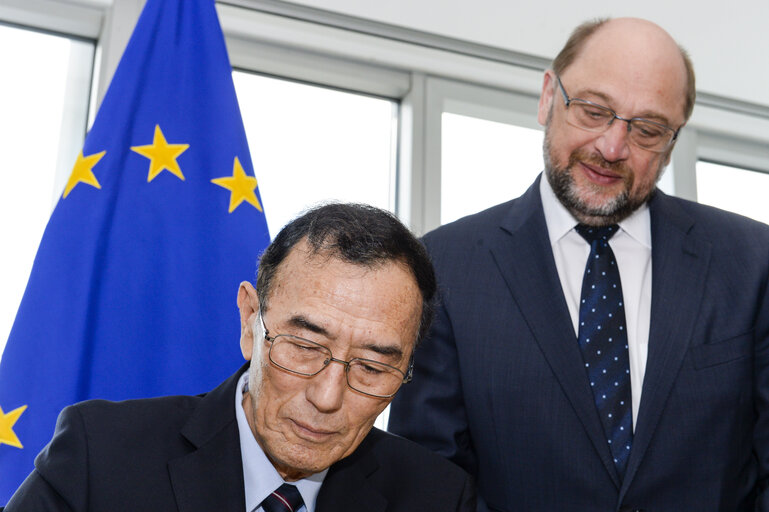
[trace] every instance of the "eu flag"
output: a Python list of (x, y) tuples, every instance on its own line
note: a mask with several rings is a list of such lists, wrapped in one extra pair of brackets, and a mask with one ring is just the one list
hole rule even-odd
[(213, 0), (148, 0), (60, 199), (47, 226), (0, 367), (0, 505), (4, 504), (32, 469), (34, 457), (51, 438), (58, 413), (66, 405), (89, 398), (123, 399), (171, 394), (196, 394), (212, 388), (242, 365), (236, 297), (239, 281), (253, 279), (257, 257), (270, 241), (233, 84), (230, 65)]

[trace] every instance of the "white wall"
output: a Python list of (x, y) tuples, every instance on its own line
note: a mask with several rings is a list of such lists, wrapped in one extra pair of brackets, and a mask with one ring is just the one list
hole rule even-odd
[[(769, 109), (769, 0), (733, 0), (726, 2), (711, 0), (648, 0), (641, 2), (602, 0), (543, 2), (503, 0), (268, 0), (217, 0), (223, 3), (233, 2), (240, 5), (295, 4), (518, 52), (551, 59), (563, 44), (573, 28), (582, 21), (597, 17), (639, 16), (654, 21), (669, 31), (692, 54), (698, 79), (698, 91), (760, 105)], [(101, 92), (119, 57), (144, 0), (0, 0), (0, 19), (94, 37), (98, 32), (111, 34), (107, 41), (102, 40), (104, 54), (99, 85)], [(109, 13), (100, 28), (92, 19), (100, 11)]]
[(591, 18), (607, 16), (637, 16), (656, 22), (671, 33), (692, 55), (698, 79), (698, 90), (730, 98), (738, 99), (769, 106), (769, 0), (734, 0), (727, 2), (704, 0), (625, 2), (602, 0), (546, 2), (499, 0), (292, 0), (292, 2), (326, 10), (543, 57), (552, 58), (578, 23)]

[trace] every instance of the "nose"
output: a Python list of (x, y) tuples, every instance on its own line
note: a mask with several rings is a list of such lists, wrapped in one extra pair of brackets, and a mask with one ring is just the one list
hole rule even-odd
[(596, 141), (596, 148), (601, 154), (605, 160), (612, 162), (626, 160), (629, 156), (630, 152), (629, 141), (629, 123), (619, 119), (615, 119), (609, 127)]
[(346, 377), (346, 365), (333, 360), (327, 367), (315, 376), (310, 378), (306, 390), (306, 399), (313, 404), (318, 411), (327, 413), (335, 411), (342, 407), (344, 395), (348, 389)]

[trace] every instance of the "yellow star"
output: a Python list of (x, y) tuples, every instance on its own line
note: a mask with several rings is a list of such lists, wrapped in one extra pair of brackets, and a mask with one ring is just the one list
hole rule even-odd
[(4, 443), (17, 448), (23, 448), (22, 444), (12, 429), (13, 426), (28, 406), (24, 405), (6, 414), (4, 414), (0, 406), (0, 446)]
[(63, 198), (66, 198), (75, 186), (81, 182), (91, 185), (98, 189), (102, 188), (92, 171), (93, 168), (106, 153), (105, 151), (84, 157), (81, 150), (78, 156), (70, 176), (64, 190)]
[(156, 125), (153, 140), (153, 144), (141, 146), (131, 146), (132, 150), (150, 159), (150, 165), (147, 182), (151, 182), (156, 177), (164, 170), (167, 170), (182, 180), (186, 180), (176, 160), (183, 152), (189, 148), (189, 144), (168, 144), (158, 124)]
[(260, 211), (263, 211), (255, 193), (257, 186), (257, 181), (255, 177), (246, 175), (238, 158), (234, 157), (233, 174), (231, 177), (223, 177), (210, 180), (215, 184), (231, 191), (229, 209), (229, 213), (233, 212), (244, 200)]

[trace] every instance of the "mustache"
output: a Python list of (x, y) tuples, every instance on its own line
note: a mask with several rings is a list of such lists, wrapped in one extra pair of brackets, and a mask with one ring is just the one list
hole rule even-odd
[(626, 164), (622, 161), (611, 162), (606, 160), (599, 155), (591, 153), (581, 149), (572, 152), (569, 157), (568, 167), (571, 168), (578, 163), (582, 162), (583, 163), (609, 170), (618, 174), (625, 178), (632, 175), (632, 172)]

